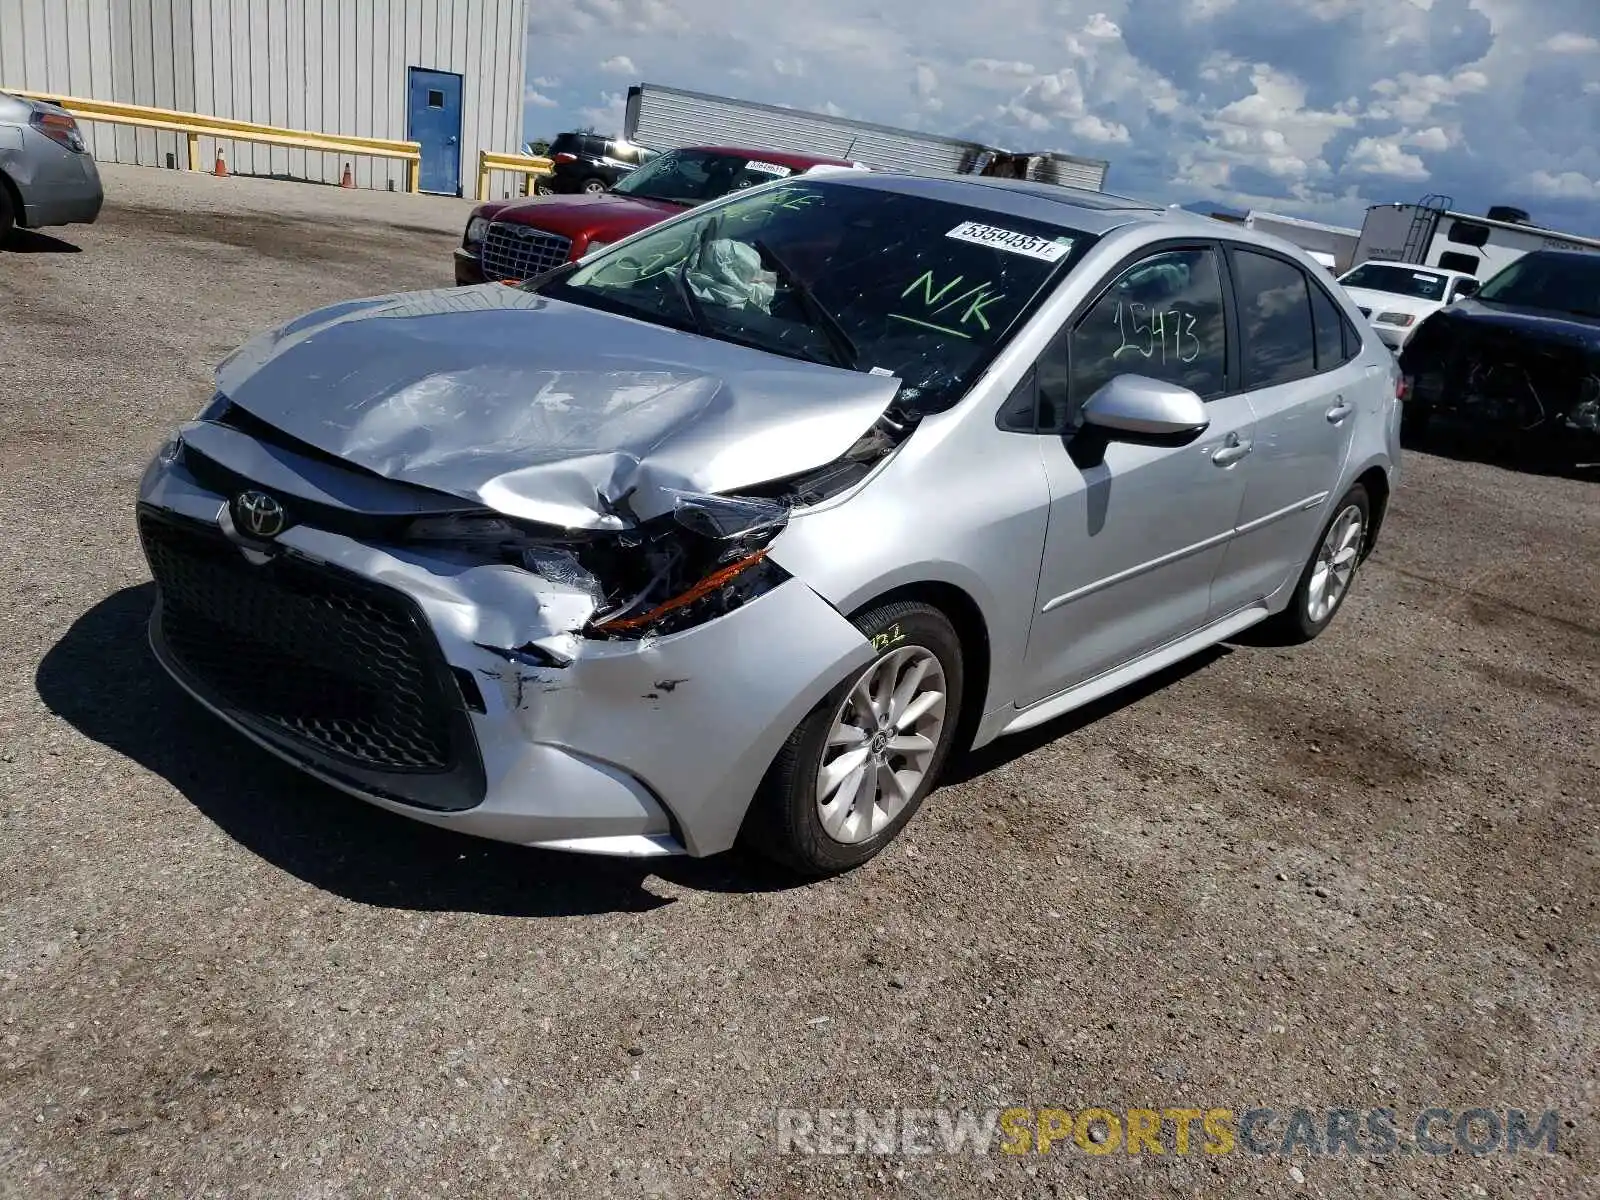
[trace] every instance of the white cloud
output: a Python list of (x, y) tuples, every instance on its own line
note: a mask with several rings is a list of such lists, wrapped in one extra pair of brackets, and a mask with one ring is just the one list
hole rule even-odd
[[(982, 5), (930, 8), (926, 0), (813, 0), (809, 5), (747, 5), (733, 21), (711, 0), (564, 0), (560, 5), (531, 5), (528, 50), (533, 93), (559, 102), (550, 107), (529, 96), (530, 122), (621, 128), (624, 84), (641, 80), (943, 133), (1012, 149), (1084, 152), (1110, 158), (1117, 189), (1165, 201), (1249, 194), (1260, 206), (1357, 224), (1366, 204), (1390, 200), (1421, 182), (1475, 209), (1498, 202), (1522, 204), (1544, 223), (1600, 234), (1600, 214), (1588, 185), (1600, 176), (1600, 87), (1595, 0), (986, 0)], [(603, 59), (628, 61), (619, 75), (592, 65)]]
[(1366, 175), (1378, 176), (1407, 181), (1420, 181), (1429, 178), (1428, 169), (1420, 157), (1405, 151), (1391, 139), (1365, 137), (1356, 142), (1346, 157), (1345, 168)]
[(541, 89), (547, 89), (556, 88), (561, 86), (561, 81), (559, 78), (546, 76), (537, 76), (529, 80), (530, 87)]
[(1484, 92), (1489, 88), (1489, 78), (1479, 70), (1464, 70), (1450, 77), (1437, 74), (1420, 75), (1404, 71), (1395, 78), (1377, 81), (1370, 89), (1382, 98), (1370, 106), (1366, 115), (1381, 120), (1396, 120), (1409, 124), (1419, 123), (1430, 116), (1436, 108), (1452, 105), (1462, 97)]
[(1456, 140), (1440, 126), (1433, 126), (1413, 133), (1403, 139), (1403, 144), (1423, 151), (1440, 152), (1448, 150)]
[(1533, 191), (1543, 196), (1584, 201), (1600, 201), (1600, 180), (1593, 179), (1572, 170), (1557, 174), (1541, 170), (1530, 175), (1528, 182)]
[(1120, 40), (1122, 36), (1122, 29), (1102, 12), (1097, 12), (1091, 15), (1083, 31), (1086, 36), (1097, 39), (1113, 39)]
[(577, 113), (580, 124), (593, 127), (597, 132), (608, 135), (621, 135), (624, 126), (626, 101), (624, 94), (612, 92), (602, 92), (599, 105), (581, 108)]
[(968, 61), (966, 65), (970, 69), (991, 75), (1027, 78), (1036, 75), (1037, 71), (1031, 63), (1013, 60), (1007, 61), (990, 58), (976, 58)]
[(610, 74), (618, 74), (632, 76), (636, 76), (638, 71), (631, 58), (625, 55), (617, 55), (603, 61), (598, 65), (601, 71)]
[(1088, 114), (1073, 121), (1071, 128), (1072, 132), (1079, 137), (1092, 142), (1106, 144), (1127, 144), (1131, 139), (1130, 132), (1126, 126), (1113, 121), (1107, 121), (1096, 115)]
[(559, 102), (538, 90), (534, 86), (530, 85), (524, 88), (523, 97), (523, 104), (537, 107), (557, 107)]
[(1600, 49), (1600, 38), (1576, 32), (1564, 31), (1549, 38), (1544, 44), (1545, 49), (1554, 54), (1574, 54), (1591, 53)]

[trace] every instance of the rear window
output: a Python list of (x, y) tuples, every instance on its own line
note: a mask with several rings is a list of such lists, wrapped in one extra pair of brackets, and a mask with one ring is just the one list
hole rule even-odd
[(1445, 298), (1448, 277), (1436, 272), (1409, 266), (1377, 263), (1366, 263), (1345, 275), (1340, 282), (1345, 286), (1378, 291), (1430, 301), (1441, 301)]
[(733, 192), (803, 173), (786, 165), (755, 155), (733, 155), (702, 150), (686, 149), (668, 151), (653, 158), (618, 184), (615, 190), (621, 194), (674, 202), (688, 206), (701, 204)]
[(557, 136), (550, 146), (549, 152), (552, 156), (561, 153), (567, 153), (576, 155), (584, 153), (583, 142), (583, 135), (572, 133), (562, 133)]
[(901, 403), (924, 413), (952, 405), (1058, 279), (1079, 260), (1096, 238), (1081, 232), (918, 196), (815, 179), (795, 179), (646, 233), (624, 247), (604, 252), (539, 288), (555, 298), (611, 310), (786, 355), (902, 378)]

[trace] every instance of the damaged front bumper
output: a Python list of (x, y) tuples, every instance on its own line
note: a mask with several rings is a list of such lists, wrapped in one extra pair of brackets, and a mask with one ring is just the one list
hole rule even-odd
[(442, 828), (519, 844), (612, 855), (709, 854), (731, 848), (757, 786), (783, 741), (836, 682), (871, 659), (871, 648), (855, 627), (801, 581), (791, 579), (725, 614), (677, 633), (639, 640), (595, 640), (578, 633), (591, 608), (576, 589), (511, 565), (463, 563), (417, 547), (379, 547), (305, 524), (286, 529), (266, 554), (232, 538), (227, 498), (202, 486), (176, 461), (163, 455), (152, 464), (140, 486), (139, 527), (160, 595), (151, 623), (151, 643), (164, 666), (195, 698), (259, 744), (326, 782), (383, 808)]

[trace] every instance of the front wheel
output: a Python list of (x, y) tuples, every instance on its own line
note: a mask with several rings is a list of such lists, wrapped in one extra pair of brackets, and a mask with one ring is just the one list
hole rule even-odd
[(1363, 554), (1370, 520), (1370, 500), (1363, 485), (1355, 483), (1334, 508), (1334, 513), (1303, 571), (1288, 607), (1273, 619), (1269, 628), (1286, 642), (1297, 643), (1308, 642), (1318, 636), (1329, 624), (1347, 596)]
[(879, 606), (854, 622), (877, 650), (873, 660), (839, 685), (812, 710), (780, 750), (758, 792), (745, 827), (745, 841), (760, 852), (803, 875), (815, 877), (839, 873), (866, 862), (880, 852), (910, 820), (937, 781), (954, 739), (962, 699), (963, 665), (959, 639), (947, 616), (927, 604), (900, 601)]
[(0, 183), (0, 248), (7, 242), (14, 227), (15, 215), (7, 187)]

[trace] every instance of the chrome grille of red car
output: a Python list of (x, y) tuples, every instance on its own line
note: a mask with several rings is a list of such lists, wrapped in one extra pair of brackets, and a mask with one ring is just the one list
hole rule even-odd
[(519, 224), (491, 223), (482, 247), (481, 258), (485, 278), (492, 280), (518, 280), (530, 278), (565, 263), (569, 258), (572, 242), (570, 238)]

